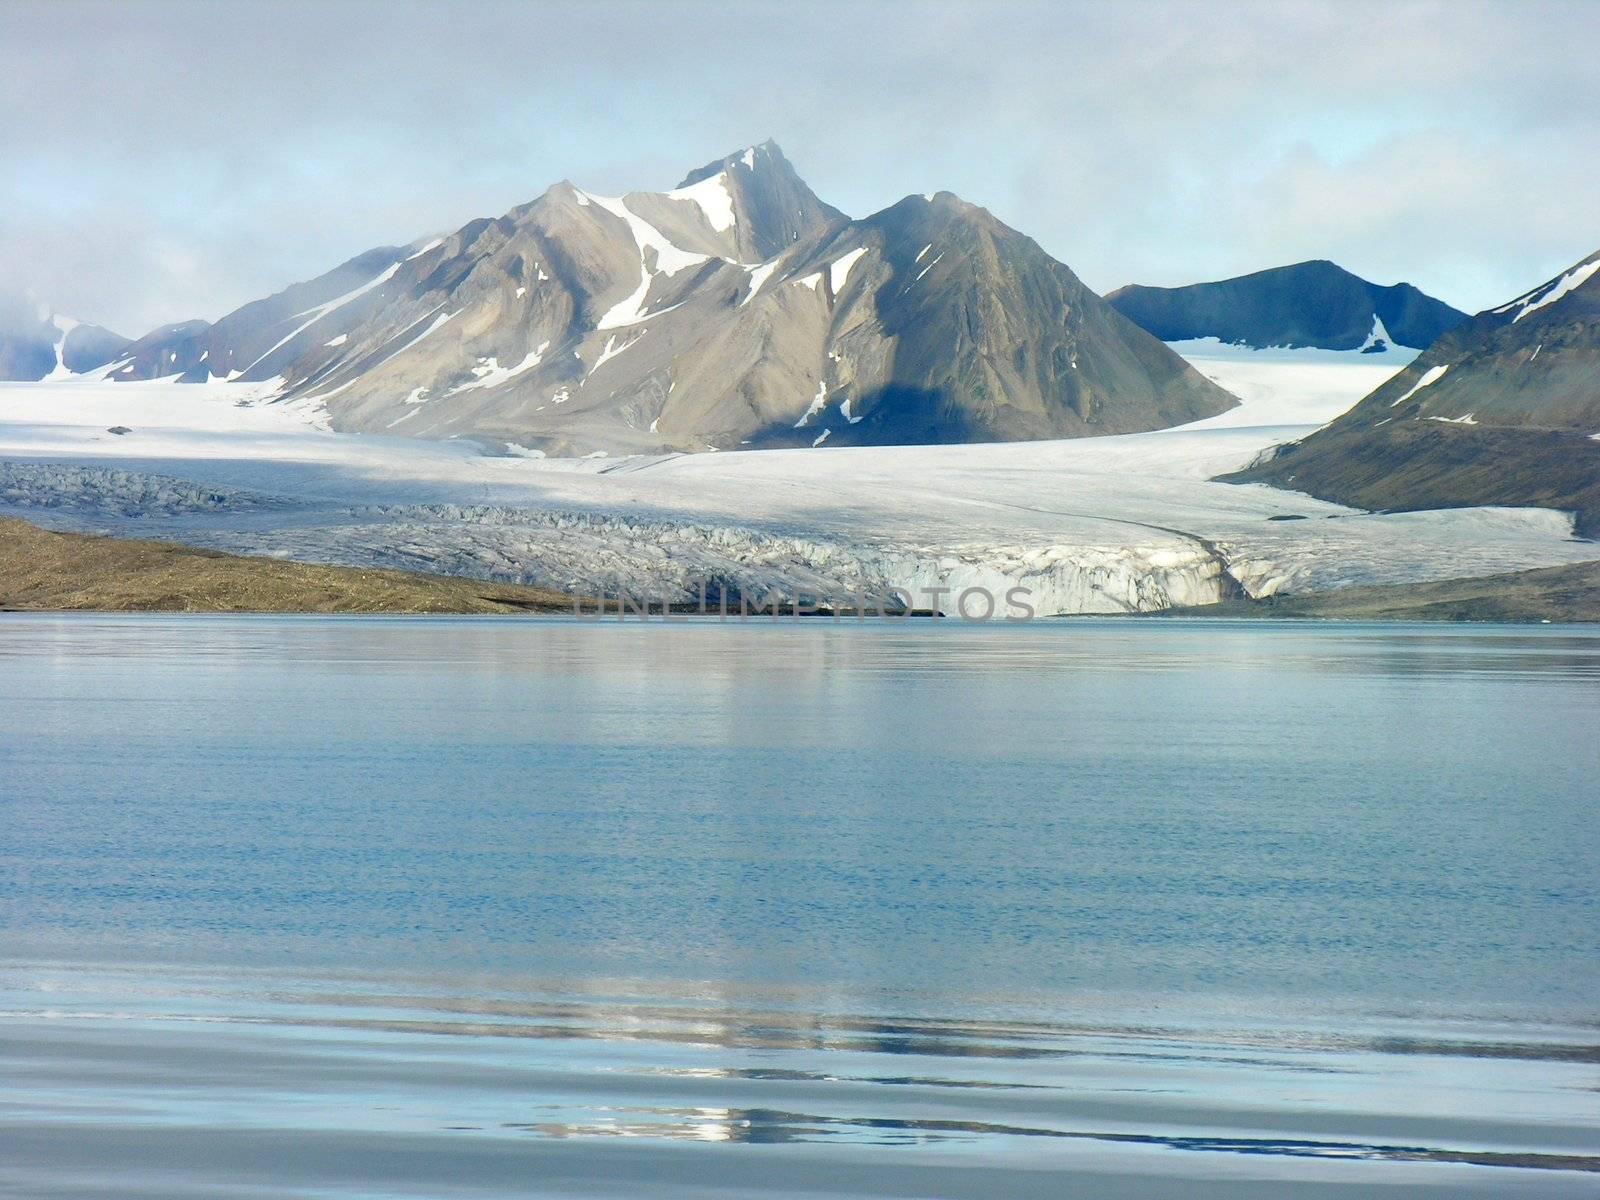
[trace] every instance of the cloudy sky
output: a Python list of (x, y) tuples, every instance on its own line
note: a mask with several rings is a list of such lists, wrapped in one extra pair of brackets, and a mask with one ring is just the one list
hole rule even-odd
[(63, 311), (136, 335), (161, 322), (221, 313), (376, 244), (402, 242), (510, 208), (564, 177), (599, 192), (671, 187), (689, 167), (772, 136), (824, 200), (861, 216), (914, 191), (953, 190), (1031, 235), (1100, 291), (1131, 281), (1169, 285), (1323, 256), (1382, 283), (1406, 279), (1468, 310), (1506, 299), (1600, 247), (1600, 0), (1473, 2), (1076, 3), (619, 0), (581, 3), (367, 0), (3, 0), (0, 24), (0, 287), (26, 287)]

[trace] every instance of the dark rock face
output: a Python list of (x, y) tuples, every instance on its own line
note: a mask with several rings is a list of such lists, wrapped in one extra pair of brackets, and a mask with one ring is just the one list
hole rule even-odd
[(1424, 354), (1338, 419), (1301, 442), (1281, 448), (1270, 461), (1228, 478), (1272, 483), (1363, 508), (1412, 509), (1490, 504), (1552, 507), (1575, 511), (1580, 534), (1600, 537), (1600, 442), (1590, 435), (1600, 432), (1600, 256), (1599, 252), (1518, 299), (1479, 314), (1440, 338)]
[(856, 222), (816, 198), (775, 145), (765, 143), (705, 165), (672, 191), (603, 198), (564, 182), (497, 219), (479, 219), (427, 244), (373, 250), (322, 277), (241, 309), (210, 326), (195, 322), (141, 338), (113, 378), (282, 380), (281, 395), (315, 398), (337, 428), (428, 437), (468, 436), (553, 454), (683, 451), (781, 445), (957, 441), (1077, 436), (1159, 428), (1219, 413), (1236, 402), (1158, 341), (1119, 315), (1034, 242), (950, 194), (913, 198)]
[(166, 378), (177, 376), (188, 382), (200, 382), (210, 377), (206, 364), (208, 322), (197, 320), (162, 327), (129, 344), (118, 357), (117, 363), (108, 376), (117, 381)]
[(1370, 347), (1375, 336), (1397, 346), (1423, 349), (1467, 316), (1405, 283), (1385, 287), (1368, 282), (1330, 262), (1317, 260), (1263, 271), (1223, 281), (1170, 288), (1129, 285), (1110, 293), (1106, 299), (1127, 317), (1165, 342), (1209, 337), (1259, 348), (1278, 346), (1353, 350)]

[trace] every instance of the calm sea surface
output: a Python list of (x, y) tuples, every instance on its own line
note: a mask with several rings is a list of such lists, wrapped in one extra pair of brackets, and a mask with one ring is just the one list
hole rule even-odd
[(833, 1196), (1145, 1197), (1600, 1196), (1600, 629), (1193, 622), (585, 624), (567, 620), (79, 617), (0, 616), (0, 1196), (39, 1197)]

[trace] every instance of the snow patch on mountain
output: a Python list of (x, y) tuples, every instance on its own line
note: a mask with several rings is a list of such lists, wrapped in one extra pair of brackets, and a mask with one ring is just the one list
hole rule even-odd
[(741, 306), (749, 303), (761, 289), (767, 280), (778, 266), (778, 260), (774, 259), (768, 262), (748, 267), (749, 279), (749, 288), (745, 296), (741, 301)]
[(807, 409), (795, 423), (794, 428), (804, 428), (812, 418), (819, 414), (825, 406), (827, 391), (826, 381), (819, 381), (817, 392)]
[(667, 196), (676, 200), (686, 200), (698, 205), (714, 232), (725, 232), (733, 228), (736, 222), (733, 197), (727, 185), (726, 173), (719, 173), (697, 183), (667, 192)]
[(54, 339), (55, 364), (51, 371), (43, 378), (47, 381), (58, 381), (72, 378), (74, 374), (65, 362), (65, 354), (67, 338), (70, 333), (81, 324), (78, 320), (58, 314), (50, 314), (49, 321), (57, 333)]
[(447, 395), (451, 395), (467, 391), (491, 389), (506, 383), (539, 364), (550, 343), (546, 341), (528, 353), (516, 364), (501, 366), (496, 358), (490, 358), (473, 372), (476, 377), (471, 381), (453, 388)]
[(830, 287), (835, 295), (839, 294), (847, 281), (855, 265), (867, 252), (867, 247), (857, 247), (832, 263), (829, 268), (829, 277)]
[(1394, 343), (1380, 316), (1375, 313), (1373, 319), (1373, 326), (1362, 345), (1357, 352), (1366, 354), (1386, 352)]
[(1498, 315), (1514, 311), (1513, 324), (1534, 312), (1559, 300), (1567, 294), (1585, 283), (1600, 270), (1600, 256), (1591, 261), (1580, 264), (1556, 279), (1494, 310)]
[(1391, 407), (1396, 407), (1422, 390), (1433, 385), (1446, 374), (1449, 369), (1449, 363), (1428, 368), (1414, 384), (1403, 394), (1391, 403)]
[[(619, 338), (614, 335), (607, 339), (606, 344), (590, 369), (589, 374), (593, 374), (599, 367), (612, 358), (626, 350), (638, 340), (637, 336), (625, 340), (618, 344)], [(640, 330), (639, 334), (643, 334), (644, 330)]]

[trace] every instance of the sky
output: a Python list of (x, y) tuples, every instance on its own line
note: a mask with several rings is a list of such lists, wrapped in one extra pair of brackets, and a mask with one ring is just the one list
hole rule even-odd
[(586, 0), (380, 0), (5, 0), (0, 5), (0, 288), (24, 289), (62, 312), (136, 336), (164, 322), (219, 315), (376, 245), (403, 243), (513, 208), (564, 177), (601, 194), (672, 187), (690, 168), (771, 136), (822, 199), (861, 217), (911, 193), (949, 189), (1025, 232), (1102, 293), (1127, 282), (1174, 285), (1323, 257), (1382, 284), (1406, 280), (1469, 312), (1507, 300), (1600, 247), (1600, 0), (1245, 2), (830, 0)]

